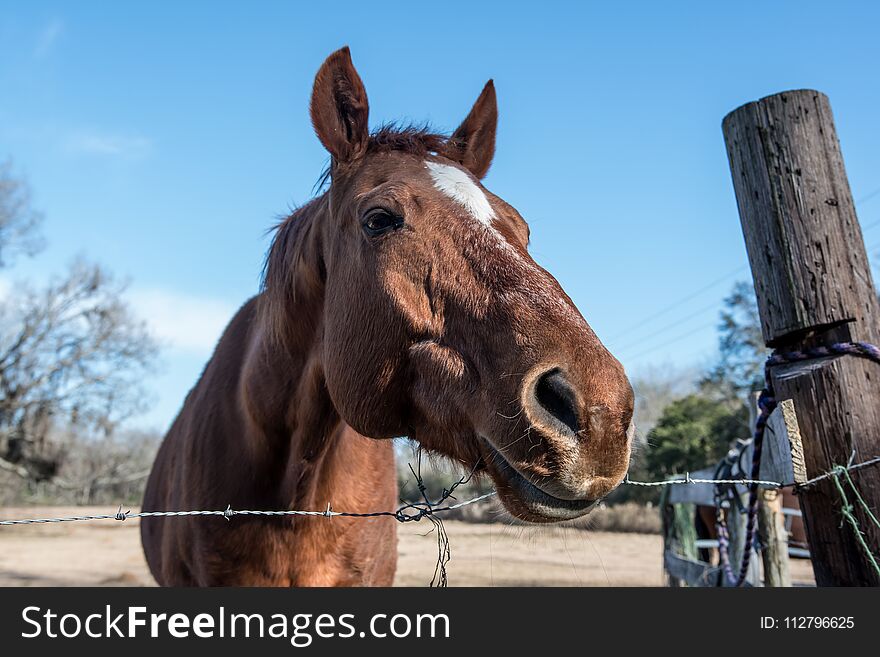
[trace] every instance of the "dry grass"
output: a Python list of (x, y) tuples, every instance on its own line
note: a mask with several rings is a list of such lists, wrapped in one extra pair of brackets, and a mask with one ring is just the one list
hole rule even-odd
[(634, 502), (628, 502), (611, 506), (601, 505), (582, 521), (574, 521), (583, 523), (590, 529), (598, 531), (655, 534), (661, 534), (661, 520), (658, 508), (652, 505), (639, 504)]
[[(558, 526), (604, 532), (636, 533), (643, 534), (661, 534), (661, 520), (657, 507), (633, 502), (627, 502), (614, 505), (601, 504), (585, 517), (559, 524)], [(469, 523), (502, 523), (506, 525), (522, 525), (526, 524), (512, 517), (503, 509), (498, 501), (493, 499), (487, 502), (458, 509), (447, 517)]]

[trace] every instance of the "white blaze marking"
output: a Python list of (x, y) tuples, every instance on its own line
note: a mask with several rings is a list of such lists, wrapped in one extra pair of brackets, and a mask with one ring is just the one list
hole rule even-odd
[(483, 192), (464, 171), (454, 166), (428, 161), (426, 165), (432, 177), (435, 187), (462, 206), (478, 221), (486, 226), (490, 226), (495, 214), (486, 196)]
[(535, 308), (545, 308), (553, 305), (580, 324), (587, 325), (581, 315), (562, 298), (548, 293), (546, 274), (539, 270), (532, 260), (524, 257), (510, 245), (492, 223), (496, 216), (485, 194), (466, 172), (455, 166), (429, 161), (425, 161), (426, 166), (437, 189), (466, 209), (482, 229), (476, 229), (487, 248), (493, 250), (502, 256), (495, 261), (495, 267), (503, 267), (516, 272), (520, 282), (516, 287), (506, 290), (496, 291), (496, 294), (517, 294), (525, 296)]

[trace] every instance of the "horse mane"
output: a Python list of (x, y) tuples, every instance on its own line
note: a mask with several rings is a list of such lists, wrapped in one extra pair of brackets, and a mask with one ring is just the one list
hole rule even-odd
[[(367, 146), (367, 154), (396, 151), (410, 154), (420, 157), (434, 154), (441, 155), (448, 155), (456, 146), (451, 137), (434, 131), (428, 124), (400, 124), (392, 122), (383, 124), (371, 134)], [(322, 171), (315, 186), (315, 190), (322, 190), (330, 180), (332, 169), (332, 161)]]
[(393, 123), (388, 123), (381, 126), (371, 134), (367, 148), (367, 153), (399, 151), (419, 156), (423, 156), (431, 154), (444, 154), (450, 141), (449, 137), (434, 131), (427, 124), (417, 125), (401, 125)]
[[(323, 278), (321, 263), (304, 246), (311, 232), (314, 219), (320, 213), (327, 194), (325, 190), (317, 196), (282, 219), (271, 230), (274, 234), (265, 258), (261, 277), (260, 316), (266, 324), (271, 336), (277, 339), (284, 334), (286, 322), (286, 310), (296, 298), (298, 287), (319, 285)], [(450, 137), (436, 132), (426, 125), (386, 123), (370, 134), (366, 153), (401, 152), (421, 157), (432, 155), (448, 155), (457, 147)], [(330, 179), (332, 168), (332, 163), (323, 170), (316, 186), (316, 190), (323, 190)]]
[(270, 231), (275, 231), (265, 258), (261, 278), (261, 290), (258, 307), (258, 317), (267, 329), (269, 338), (278, 344), (284, 344), (283, 336), (287, 327), (286, 319), (288, 310), (297, 297), (298, 292), (297, 288), (309, 283), (308, 272), (315, 272), (313, 257), (304, 245), (312, 231), (312, 225), (316, 216), (320, 214), (322, 202), (326, 197), (326, 191), (280, 220)]

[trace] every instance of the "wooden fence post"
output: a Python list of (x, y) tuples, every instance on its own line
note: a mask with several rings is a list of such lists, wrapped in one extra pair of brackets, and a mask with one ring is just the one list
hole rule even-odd
[(787, 532), (785, 531), (781, 491), (764, 489), (760, 491), (758, 518), (759, 535), (762, 547), (761, 551), (764, 568), (764, 585), (770, 587), (792, 587), (789, 562)]
[[(763, 584), (768, 587), (792, 587), (791, 583), (787, 533), (784, 524), (782, 497), (780, 490), (761, 488), (758, 501), (758, 534), (763, 564)], [(784, 400), (774, 411), (767, 423), (768, 429), (765, 435), (759, 479), (787, 483), (795, 480), (794, 467), (788, 468), (794, 441), (799, 445), (799, 435), (796, 430), (796, 421), (791, 400)], [(750, 406), (750, 427), (754, 428), (758, 413), (758, 393), (754, 393)], [(783, 416), (787, 410), (791, 416), (789, 420), (794, 426), (795, 431), (791, 431)]]
[[(726, 115), (722, 125), (743, 231), (756, 289), (764, 338), (767, 345), (785, 351), (842, 341), (865, 341), (877, 344), (880, 339), (880, 309), (852, 199), (828, 99), (818, 91), (800, 90), (777, 94), (743, 106)], [(798, 411), (807, 476), (814, 477), (849, 461), (853, 453), (857, 462), (880, 455), (880, 365), (853, 356), (839, 356), (776, 367), (770, 373), (777, 399), (792, 399)], [(801, 498), (816, 580), (819, 585), (880, 585), (880, 579), (849, 527), (841, 525), (841, 501), (830, 478), (802, 491)], [(851, 474), (868, 505), (876, 511), (880, 505), (880, 467), (867, 467)], [(880, 531), (859, 507), (854, 512), (869, 546), (876, 551), (880, 543)]]

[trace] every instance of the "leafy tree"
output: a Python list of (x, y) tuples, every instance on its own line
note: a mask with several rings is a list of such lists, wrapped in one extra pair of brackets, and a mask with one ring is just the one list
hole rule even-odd
[(731, 442), (747, 433), (748, 412), (744, 404), (736, 411), (731, 411), (727, 403), (698, 394), (692, 394), (669, 404), (648, 437), (649, 448), (646, 454), (644, 464), (647, 472), (654, 480), (661, 480), (669, 476), (699, 469), (718, 462), (727, 451)]
[(637, 431), (637, 443), (643, 444), (648, 434), (662, 415), (665, 408), (672, 402), (696, 391), (697, 387), (694, 382), (699, 376), (700, 372), (695, 368), (678, 368), (665, 365), (661, 367), (652, 367), (644, 369), (631, 379), (635, 395), (635, 403), (634, 420)]
[(736, 406), (745, 403), (749, 393), (763, 388), (764, 364), (769, 353), (764, 344), (755, 294), (753, 286), (749, 282), (740, 281), (735, 284), (729, 296), (725, 298), (718, 328), (719, 334), (719, 361), (702, 379), (701, 388), (705, 393)]

